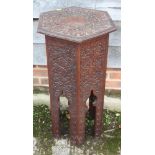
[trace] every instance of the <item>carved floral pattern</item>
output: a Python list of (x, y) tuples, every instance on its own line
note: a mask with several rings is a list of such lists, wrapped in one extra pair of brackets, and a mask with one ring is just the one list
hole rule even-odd
[(115, 30), (115, 27), (108, 13), (105, 11), (96, 10), (77, 7), (69, 7), (60, 10), (50, 11), (41, 14), (39, 19), (38, 32), (51, 36), (69, 40), (77, 42), (80, 42), (91, 38), (111, 32)]
[[(59, 39), (53, 38), (46, 36), (47, 53), (48, 61), (48, 68), (50, 89), (51, 105), (53, 133), (56, 135), (59, 135), (59, 97), (62, 93), (67, 97), (69, 102), (70, 120), (70, 131), (71, 139), (73, 143), (78, 143), (78, 144), (83, 142), (85, 137), (85, 103), (90, 94), (92, 89), (94, 93), (97, 96), (96, 109), (95, 129), (96, 135), (99, 135), (101, 131), (102, 122), (103, 104), (105, 76), (106, 61), (107, 57), (107, 45), (108, 35), (103, 36), (99, 37), (90, 41), (84, 42), (80, 44), (75, 43)], [(78, 96), (78, 88), (80, 93)], [(76, 56), (80, 54), (80, 57)], [(78, 71), (78, 67), (80, 68)]]

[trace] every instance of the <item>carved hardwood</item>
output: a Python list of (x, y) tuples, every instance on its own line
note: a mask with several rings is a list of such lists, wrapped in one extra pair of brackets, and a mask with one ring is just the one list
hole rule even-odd
[(71, 42), (46, 36), (46, 44), (48, 68), (49, 82), (50, 93), (51, 101), (52, 127), (52, 132), (55, 137), (60, 137), (59, 118), (59, 98), (62, 93), (68, 98), (69, 105), (70, 121), (70, 133), (71, 139), (73, 143), (79, 144), (83, 142), (85, 137), (85, 131), (86, 101), (89, 97), (92, 90), (97, 98), (96, 105), (95, 128), (95, 135), (98, 136), (101, 134), (102, 126), (103, 103), (104, 99), (105, 80), (106, 72), (105, 72), (107, 61), (108, 34), (100, 37), (81, 43), (83, 44), (75, 43)]
[[(70, 121), (69, 120), (71, 142), (75, 144), (80, 144), (84, 142), (85, 136), (85, 120), (87, 111), (86, 106), (86, 101), (89, 97), (90, 101), (90, 107), (89, 112), (95, 120), (94, 131), (95, 136), (99, 136), (101, 133), (103, 125), (102, 124), (102, 120), (104, 101), (105, 81), (106, 77), (106, 73), (107, 57), (108, 49), (109, 33), (116, 30), (116, 29), (110, 17), (107, 12), (90, 9), (81, 8), (77, 7), (70, 7), (61, 10), (51, 11), (43, 13), (40, 16), (38, 28), (38, 32), (45, 34), (46, 46), (47, 57), (48, 73), (49, 80), (50, 100), (50, 105), (52, 117), (52, 132), (54, 137), (60, 137), (60, 120), (59, 116), (60, 108), (59, 98), (62, 93), (67, 98), (69, 103), (69, 107)], [(93, 92), (95, 99), (92, 99), (91, 92)], [(95, 105), (91, 104), (95, 100)]]

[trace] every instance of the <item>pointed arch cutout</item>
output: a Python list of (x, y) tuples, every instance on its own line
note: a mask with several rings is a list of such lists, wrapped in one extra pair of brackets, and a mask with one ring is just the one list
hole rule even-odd
[(86, 133), (90, 135), (90, 134), (93, 135), (94, 135), (95, 125), (96, 110), (96, 107), (97, 97), (94, 93), (93, 90), (91, 90), (89, 98), (86, 100), (86, 105), (88, 108), (88, 110), (86, 114)]
[(59, 110), (60, 111), (59, 114), (60, 121), (59, 119), (60, 127), (60, 131), (61, 135), (65, 135), (67, 134), (68, 136), (69, 132), (69, 126), (70, 114), (68, 108), (69, 110), (69, 101), (67, 97), (65, 96), (64, 95), (63, 91), (62, 91), (60, 96), (59, 97), (59, 108), (60, 106)]

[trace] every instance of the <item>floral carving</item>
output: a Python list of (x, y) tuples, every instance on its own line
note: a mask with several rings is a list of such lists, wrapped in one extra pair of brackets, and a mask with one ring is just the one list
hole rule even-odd
[(96, 105), (95, 131), (95, 134), (98, 135), (100, 134), (102, 125), (103, 101), (104, 94), (105, 74), (107, 54), (108, 35), (105, 35), (86, 42), (80, 44), (67, 41), (46, 36), (46, 40), (48, 64), (49, 82), (51, 102), (51, 107), (53, 128), (53, 133), (56, 137), (60, 135), (59, 130), (60, 132), (59, 125), (59, 97), (63, 92), (63, 95), (67, 97), (69, 102), (70, 122), (70, 131), (71, 139), (73, 143), (78, 143), (78, 144), (83, 142), (85, 137), (85, 117), (86, 113), (85, 104), (87, 98), (88, 98), (92, 89), (97, 98)]

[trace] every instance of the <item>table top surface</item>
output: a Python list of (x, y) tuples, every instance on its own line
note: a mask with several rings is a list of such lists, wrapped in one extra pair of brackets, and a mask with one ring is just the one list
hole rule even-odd
[(75, 42), (80, 42), (97, 37), (114, 31), (116, 30), (115, 26), (112, 21), (111, 17), (109, 15), (106, 11), (102, 11), (77, 7), (70, 7), (62, 9), (53, 11), (49, 11), (41, 14), (39, 20), (38, 29), (38, 33), (41, 33), (49, 36), (67, 40)]

